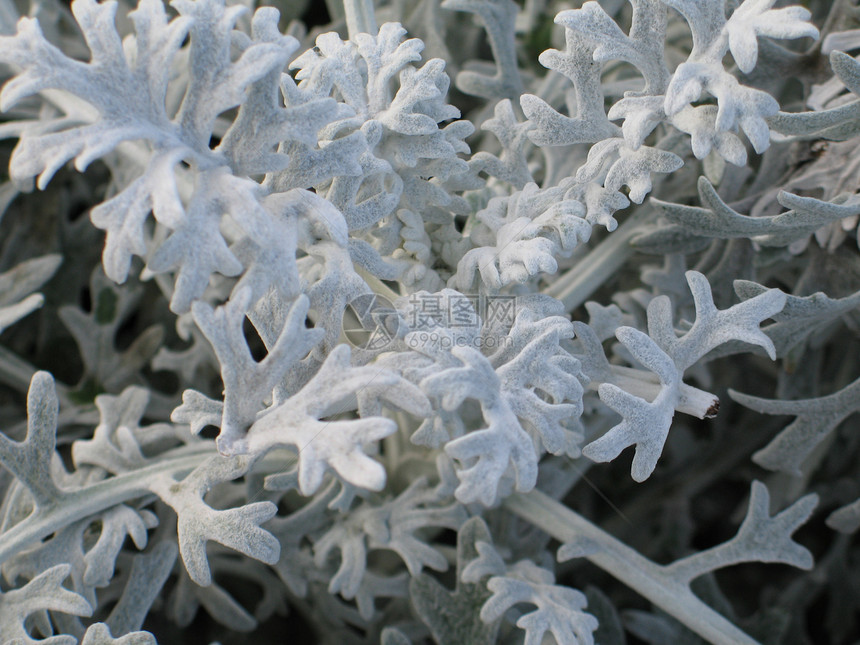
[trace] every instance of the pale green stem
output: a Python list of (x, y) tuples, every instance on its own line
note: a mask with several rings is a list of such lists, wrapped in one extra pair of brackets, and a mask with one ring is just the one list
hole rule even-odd
[(325, 0), (327, 11), (332, 22), (337, 22), (344, 19), (345, 16), (343, 0)]
[(385, 439), (384, 438), (387, 455), (387, 463), (389, 466), (389, 472), (394, 472), (398, 465), (404, 453), (404, 444), (408, 442), (408, 437), (411, 430), (411, 425), (407, 416), (403, 411), (397, 411), (392, 415), (398, 426), (398, 431)]
[[(613, 376), (612, 383), (628, 393), (651, 402), (660, 394), (664, 387), (655, 373), (643, 370), (621, 366), (611, 365), (610, 370)], [(719, 407), (719, 398), (712, 394), (681, 382), (678, 387), (678, 400), (674, 408), (678, 411), (702, 419), (714, 417)], [(598, 391), (601, 382), (592, 380), (587, 387), (593, 391)]]
[(354, 264), (354, 270), (377, 295), (386, 298), (392, 305), (398, 298), (402, 297), (378, 278), (370, 273), (360, 266)]
[[(37, 372), (37, 368), (7, 348), (0, 346), (0, 382), (9, 386), (23, 393), (28, 392), (32, 376)], [(55, 387), (62, 409), (79, 409), (95, 410), (94, 406), (77, 406), (70, 401), (69, 394), (72, 389), (61, 383), (55, 382)]]
[[(177, 448), (161, 455), (151, 464), (126, 473), (121, 473), (75, 490), (62, 492), (61, 496), (50, 506), (41, 508), (7, 530), (0, 537), (0, 563), (74, 522), (90, 517), (127, 501), (153, 495), (153, 482), (165, 476), (179, 480), (217, 453), (214, 440), (201, 442)], [(270, 474), (284, 472), (285, 453), (289, 457), (289, 451), (276, 449), (257, 460), (252, 468), (257, 472)], [(261, 490), (250, 499), (255, 499)]]
[(563, 274), (542, 292), (563, 302), (567, 311), (572, 311), (580, 306), (617, 271), (625, 264), (633, 252), (630, 242), (641, 231), (640, 226), (650, 215), (651, 211), (646, 208), (640, 208), (602, 242)]
[(349, 38), (352, 39), (359, 33), (365, 33), (375, 36), (377, 33), (377, 27), (374, 13), (373, 0), (344, 0), (343, 5)]
[(563, 543), (585, 540), (596, 545), (598, 550), (584, 557), (637, 592), (713, 645), (760, 645), (756, 641), (694, 595), (687, 584), (683, 583), (665, 567), (652, 562), (570, 509), (536, 489), (525, 494), (514, 494), (503, 502), (506, 508)]
[(73, 491), (64, 492), (53, 505), (38, 510), (0, 535), (0, 563), (24, 549), (38, 543), (44, 538), (74, 522), (135, 498), (150, 494), (149, 484), (160, 475), (180, 476), (191, 471), (215, 453), (214, 442), (207, 442), (171, 451), (171, 456), (165, 455), (154, 464), (126, 473), (119, 474)]
[(31, 379), (37, 369), (16, 354), (4, 347), (0, 346), (0, 382), (1, 382), (21, 392), (27, 392), (29, 388)]

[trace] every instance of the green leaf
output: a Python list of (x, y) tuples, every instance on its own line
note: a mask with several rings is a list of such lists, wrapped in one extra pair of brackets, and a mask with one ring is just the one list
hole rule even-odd
[(428, 574), (421, 574), (412, 578), (409, 587), (413, 607), (438, 643), (468, 643), (472, 645), (490, 645), (496, 642), (499, 625), (499, 620), (486, 625), (479, 617), (481, 608), (491, 594), (484, 584), (462, 582), (461, 573), (466, 564), (478, 557), (476, 542), (492, 542), (486, 523), (481, 518), (474, 517), (462, 525), (458, 534), (457, 551), (457, 580), (454, 591), (450, 591)]

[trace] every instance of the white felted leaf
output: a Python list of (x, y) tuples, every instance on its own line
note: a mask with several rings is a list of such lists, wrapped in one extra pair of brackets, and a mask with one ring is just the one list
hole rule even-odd
[(212, 345), (222, 366), (225, 397), (218, 441), (219, 450), (224, 454), (237, 454), (245, 451), (244, 436), (263, 404), (283, 378), (284, 374), (319, 342), (322, 331), (305, 329), (304, 323), (308, 308), (308, 299), (302, 295), (296, 300), (287, 317), (277, 342), (270, 348), (265, 358), (258, 362), (253, 359), (243, 332), (243, 323), (251, 305), (249, 288), (238, 291), (224, 306), (214, 310), (202, 303), (195, 303), (192, 312), (196, 322)]
[(131, 538), (136, 548), (140, 550), (145, 549), (148, 539), (147, 530), (156, 527), (159, 519), (152, 512), (145, 510), (138, 511), (126, 505), (117, 505), (101, 515), (101, 530), (97, 543), (86, 553), (85, 562), (87, 567), (83, 577), (83, 582), (88, 585), (103, 587), (109, 583), (114, 574), (114, 563), (127, 537)]
[(114, 638), (111, 633), (110, 629), (105, 623), (96, 623), (89, 626), (80, 645), (156, 645), (156, 639), (151, 633), (142, 631), (126, 634), (120, 637)]
[(778, 102), (767, 93), (741, 85), (717, 63), (685, 62), (677, 68), (667, 89), (664, 104), (665, 113), (671, 117), (700, 98), (702, 92), (707, 92), (717, 99), (718, 110), (714, 126), (717, 132), (732, 131), (740, 127), (753, 145), (756, 152), (761, 153), (769, 147), (769, 130), (766, 119), (776, 114), (780, 108)]
[(327, 470), (332, 469), (344, 480), (356, 486), (372, 490), (382, 490), (386, 477), (383, 466), (366, 454), (364, 447), (392, 434), (397, 428), (392, 420), (378, 416), (368, 416), (363, 418), (323, 420), (327, 415), (341, 415), (360, 406), (356, 397), (360, 391), (369, 388), (365, 395), (381, 397), (391, 406), (421, 415), (428, 413), (427, 401), (416, 387), (399, 387), (403, 380), (391, 371), (370, 366), (352, 368), (349, 363), (350, 351), (347, 345), (339, 345), (330, 354), (317, 373), (301, 391), (266, 411), (250, 428), (245, 443), (249, 452), (261, 454), (275, 446), (294, 446), (298, 452), (300, 491), (306, 495), (313, 494), (319, 487)]
[(684, 18), (689, 24), (693, 42), (693, 49), (689, 58), (694, 59), (706, 57), (712, 57), (719, 60), (724, 52), (710, 50), (714, 43), (719, 39), (726, 21), (725, 12), (725, 3), (721, 0), (662, 0), (662, 2), (682, 14)]
[(58, 255), (48, 255), (23, 262), (0, 275), (0, 331), (42, 306), (44, 299), (41, 294), (32, 293), (51, 277), (60, 265), (62, 258)]
[(78, 440), (72, 444), (72, 458), (77, 467), (84, 465), (98, 466), (109, 472), (116, 473), (135, 469), (143, 466), (145, 461), (140, 447), (134, 435), (149, 400), (149, 392), (143, 388), (129, 386), (120, 396), (100, 395), (96, 397), (95, 402), (100, 414), (100, 422), (93, 431), (92, 439)]
[(670, 299), (666, 296), (655, 297), (647, 304), (648, 334), (629, 327), (620, 327), (615, 334), (633, 358), (659, 378), (659, 387), (649, 380), (649, 374), (633, 369), (609, 366), (601, 356), (595, 338), (581, 322), (576, 328), (585, 341), (587, 353), (583, 363), (584, 369), (597, 383), (600, 400), (622, 416), (622, 421), (583, 449), (582, 454), (596, 462), (611, 461), (630, 445), (637, 445), (630, 475), (637, 481), (644, 481), (653, 471), (662, 452), (676, 409), (704, 418), (715, 415), (719, 405), (717, 397), (685, 385), (682, 380), (684, 372), (711, 350), (734, 339), (763, 347), (774, 360), (774, 344), (759, 327), (760, 323), (780, 311), (785, 303), (786, 295), (777, 289), (769, 289), (752, 299), (719, 311), (713, 302), (709, 283), (703, 275), (692, 270), (685, 273), (695, 305), (696, 319), (688, 331), (679, 337), (674, 327)]
[(352, 599), (360, 594), (362, 585), (372, 581), (372, 575), (367, 568), (368, 551), (384, 549), (396, 553), (405, 564), (410, 574), (415, 577), (426, 567), (439, 571), (447, 570), (448, 563), (442, 554), (422, 539), (420, 529), (445, 528), (457, 530), (466, 519), (465, 509), (457, 503), (449, 503), (428, 486), (425, 478), (419, 478), (396, 497), (375, 503), (364, 503), (334, 522), (333, 526), (314, 542), (314, 560), (321, 567), (335, 550), (340, 552), (340, 564), (329, 585), (329, 592), (338, 593), (346, 599)]
[(456, 286), (467, 292), (479, 274), (483, 283), (495, 290), (513, 283), (523, 283), (541, 273), (553, 273), (558, 269), (557, 258), (569, 256), (579, 244), (588, 240), (592, 229), (584, 217), (584, 206), (575, 199), (565, 199), (563, 191), (559, 189), (540, 190), (536, 184), (531, 183), (509, 197), (492, 199), (486, 208), (476, 214), (476, 218), (487, 226), (496, 238), (493, 246), (480, 246), (469, 251), (460, 260), (457, 267)]
[[(413, 577), (409, 586), (410, 599), (417, 613), (428, 626), (437, 642), (468, 642), (484, 645), (494, 642), (499, 623), (487, 625), (480, 619), (479, 610), (490, 594), (483, 583), (467, 581), (466, 570), (478, 561), (481, 547), (489, 547), (490, 533), (486, 524), (480, 517), (474, 516), (459, 527), (457, 539), (457, 573), (454, 591), (450, 591), (428, 574), (423, 574)], [(503, 573), (505, 568), (502, 560), (501, 567), (490, 573)]]
[(702, 574), (743, 562), (769, 562), (782, 563), (803, 569), (812, 569), (813, 557), (809, 550), (791, 539), (791, 535), (808, 520), (818, 503), (818, 495), (809, 494), (799, 499), (787, 508), (775, 515), (770, 515), (770, 499), (767, 487), (755, 479), (752, 483), (749, 505), (746, 515), (735, 537), (710, 549), (693, 554), (675, 562), (667, 568), (667, 573), (685, 585)]
[(82, 616), (92, 615), (92, 609), (89, 603), (81, 596), (64, 588), (61, 583), (69, 575), (70, 567), (61, 563), (43, 572), (21, 587), (0, 594), (0, 628), (4, 645), (75, 645), (76, 639), (70, 635), (59, 635), (37, 640), (31, 637), (24, 623), (28, 616), (47, 610)]
[(45, 40), (36, 21), (22, 18), (16, 37), (4, 37), (6, 59), (24, 68), (24, 72), (4, 86), (0, 101), (5, 109), (22, 98), (48, 88), (55, 88), (73, 93), (92, 105), (102, 118), (89, 125), (39, 137), (22, 139), (13, 162), (13, 176), (22, 178), (39, 174), (40, 187), (44, 187), (56, 170), (71, 158), (76, 158), (80, 170), (124, 140), (146, 138), (158, 141), (169, 137), (169, 125), (163, 107), (170, 63), (189, 27), (189, 20), (180, 18), (168, 24), (162, 2), (144, 0), (135, 16), (140, 50), (137, 62), (129, 65), (118, 36), (112, 26), (116, 9), (115, 2), (99, 4), (92, 0), (80, 0), (75, 3), (74, 12), (91, 50), (92, 62), (88, 64), (73, 61)]
[(755, 66), (758, 53), (757, 36), (764, 36), (775, 38), (797, 38), (806, 36), (818, 39), (819, 33), (816, 27), (808, 22), (812, 15), (805, 7), (793, 6), (775, 10), (771, 8), (776, 0), (747, 0), (734, 11), (725, 26), (729, 47), (738, 66), (744, 73), (750, 73)]
[(636, 0), (631, 3), (633, 7), (632, 23), (629, 35), (625, 34), (616, 23), (596, 1), (585, 2), (580, 9), (561, 11), (556, 18), (556, 22), (575, 32), (582, 38), (591, 41), (594, 48), (593, 58), (597, 63), (613, 60), (623, 60), (637, 67), (647, 81), (642, 94), (660, 93), (665, 87), (669, 73), (663, 59), (663, 52), (666, 24), (666, 9), (656, 0)]
[(358, 34), (354, 41), (343, 41), (334, 33), (323, 34), (316, 39), (317, 48), (300, 55), (290, 66), (298, 69), (299, 89), (320, 98), (334, 95), (352, 108), (355, 116), (341, 119), (326, 128), (325, 135), (339, 135), (326, 148), (338, 143), (348, 131), (358, 135), (364, 144), (356, 160), (360, 167), (356, 172), (340, 173), (316, 187), (317, 194), (323, 195), (343, 213), (351, 231), (367, 231), (394, 217), (397, 207), (406, 208), (425, 217), (436, 208), (449, 206), (456, 199), (460, 210), (465, 205), (446, 190), (446, 184), (456, 176), (468, 172), (468, 164), (457, 155), (470, 150), (463, 140), (475, 129), (468, 121), (456, 121), (441, 127), (441, 122), (459, 117), (459, 111), (444, 101), (449, 84), (442, 59), (432, 59), (417, 68), (423, 43), (417, 39), (402, 40), (406, 31), (397, 23), (384, 23), (376, 35)]
[(134, 556), (127, 582), (117, 602), (114, 606), (105, 622), (111, 632), (118, 634), (126, 634), (140, 630), (146, 617), (173, 569), (178, 553), (178, 546), (173, 541), (160, 541), (151, 550)]
[(482, 620), (489, 622), (501, 618), (508, 609), (519, 603), (535, 604), (536, 609), (523, 615), (516, 621), (516, 625), (525, 631), (525, 644), (530, 645), (540, 645), (546, 633), (551, 633), (557, 643), (568, 645), (593, 645), (594, 639), (592, 632), (597, 628), (597, 619), (584, 611), (587, 601), (584, 594), (573, 588), (554, 584), (555, 580), (551, 572), (541, 568), (529, 561), (523, 560), (509, 567), (505, 575), (491, 577), (486, 586), (493, 594), (484, 605), (481, 611)]
[(683, 164), (682, 159), (673, 153), (644, 146), (640, 147), (636, 150), (630, 150), (625, 146), (619, 147), (620, 157), (608, 170), (604, 184), (606, 189), (618, 191), (623, 184), (629, 187), (629, 199), (638, 205), (652, 189), (651, 173), (670, 173), (680, 168)]
[(270, 502), (256, 502), (224, 510), (214, 510), (202, 498), (215, 484), (231, 480), (243, 475), (249, 467), (249, 459), (242, 457), (225, 458), (213, 457), (200, 465), (179, 483), (163, 477), (151, 482), (150, 487), (156, 494), (176, 511), (179, 550), (189, 576), (197, 585), (206, 586), (211, 584), (212, 578), (206, 551), (207, 542), (214, 541), (248, 556), (270, 564), (277, 562), (280, 552), (280, 545), (274, 537), (259, 526), (276, 515), (277, 507)]
[(527, 134), (531, 126), (526, 122), (518, 123), (510, 99), (503, 99), (496, 104), (493, 118), (485, 120), (481, 125), (481, 129), (492, 133), (501, 143), (503, 150), (498, 157), (486, 151), (479, 151), (473, 154), (469, 162), (471, 168), (476, 172), (484, 172), (510, 183), (517, 189), (522, 189), (526, 184), (534, 182), (528, 166), (527, 147), (531, 145)]
[[(295, 39), (277, 33), (277, 12), (264, 8), (253, 17), (253, 38), (239, 38), (233, 27), (245, 9), (238, 7), (225, 8), (222, 1), (176, 2), (180, 16), (169, 21), (160, 0), (142, 0), (130, 17), (136, 29), (125, 50), (113, 25), (116, 3), (77, 0), (73, 10), (90, 48), (92, 60), (86, 64), (70, 59), (45, 40), (35, 22), (23, 19), (18, 36), (5, 38), (8, 59), (25, 70), (4, 87), (4, 106), (40, 91), (50, 100), (60, 89), (77, 97), (61, 104), (70, 113), (46, 133), (36, 130), (23, 132), (12, 162), (13, 176), (22, 181), (39, 173), (40, 189), (65, 162), (74, 157), (79, 170), (124, 142), (148, 142), (120, 148), (126, 155), (133, 149), (137, 177), (120, 185), (115, 195), (93, 208), (92, 221), (108, 233), (103, 258), (106, 274), (117, 282), (126, 280), (134, 254), (146, 258), (149, 272), (177, 272), (171, 308), (183, 313), (206, 287), (212, 272), (234, 277), (247, 268), (266, 266), (274, 258), (283, 258), (282, 267), (272, 266), (265, 284), (255, 277), (257, 293), (273, 283), (292, 297), (296, 295), (297, 276), (287, 260), (295, 249), (260, 209), (261, 189), (246, 174), (280, 170), (291, 163), (287, 156), (270, 152), (276, 144), (289, 153), (293, 144), (307, 163), (310, 148), (317, 147), (316, 131), (342, 114), (332, 100), (292, 96), (291, 105), (281, 108), (277, 101), (280, 73), (296, 46)], [(242, 262), (234, 255), (220, 229), (223, 214), (229, 214), (245, 233)], [(217, 149), (209, 148), (218, 116), (248, 100)], [(152, 236), (145, 225), (150, 212), (171, 234)], [(189, 74), (173, 79), (169, 74), (173, 60), (188, 60)], [(175, 116), (166, 107), (170, 92), (183, 98)], [(232, 58), (231, 41), (240, 43), (240, 56)], [(352, 154), (341, 165), (356, 173)], [(300, 186), (304, 174), (298, 167), (293, 174)], [(337, 144), (328, 153), (348, 150)], [(187, 34), (190, 44), (181, 48)]]
[(497, 66), (494, 75), (485, 74), (475, 69), (466, 69), (458, 73), (456, 80), (457, 88), (462, 92), (492, 100), (502, 97), (515, 100), (522, 92), (523, 86), (515, 51), (515, 24), (518, 12), (518, 6), (510, 0), (444, 0), (440, 6), (445, 9), (474, 13), (480, 17), (484, 25)]
[(138, 372), (156, 352), (163, 338), (163, 330), (159, 324), (151, 325), (138, 335), (131, 344), (121, 351), (116, 348), (119, 330), (127, 321), (142, 295), (140, 285), (135, 285), (124, 289), (111, 282), (97, 266), (90, 277), (89, 285), (92, 301), (91, 311), (87, 312), (74, 305), (65, 305), (59, 308), (58, 315), (73, 337), (84, 365), (84, 372), (78, 385), (79, 396), (93, 399), (93, 391), (120, 390), (134, 382)]
[(595, 461), (602, 462), (613, 460), (624, 448), (636, 444), (636, 450), (632, 465), (631, 474), (635, 481), (645, 481), (653, 471), (661, 454), (673, 417), (681, 375), (670, 358), (646, 335), (634, 329), (622, 327), (616, 333), (619, 339), (641, 363), (659, 375), (662, 386), (656, 398), (651, 402), (630, 394), (613, 384), (607, 382), (599, 387), (600, 400), (622, 416), (622, 422), (598, 439), (583, 448), (583, 455)]
[(645, 139), (665, 118), (663, 110), (663, 96), (633, 96), (623, 98), (615, 103), (610, 109), (607, 115), (610, 120), (623, 119), (622, 132), (625, 141), (632, 150), (637, 150), (643, 143)]
[[(476, 350), (465, 348), (453, 348), (452, 354), (462, 361), (464, 367), (446, 370), (422, 383), (422, 389), (433, 391), (447, 382), (456, 387), (458, 401), (469, 396), (480, 401), (483, 417), (487, 424), (486, 428), (473, 431), (448, 443), (444, 449), (448, 455), (464, 464), (472, 464), (457, 472), (460, 483), (456, 492), (457, 498), (463, 503), (479, 501), (488, 506), (492, 505), (498, 494), (498, 483), (512, 466), (518, 490), (525, 491), (534, 487), (537, 474), (537, 457), (531, 438), (524, 430), (504, 396), (500, 396), (498, 378), (489, 363)], [(449, 407), (460, 402), (452, 400)]]
[[(400, 353), (383, 362), (419, 385), (434, 405), (433, 415), (412, 435), (412, 442), (434, 445), (446, 442), (445, 453), (460, 463), (457, 475), (460, 482), (454, 495), (463, 503), (478, 501), (488, 506), (494, 504), (512, 479), (518, 490), (526, 491), (534, 486), (537, 459), (542, 451), (577, 456), (581, 436), (574, 427), (582, 409), (583, 380), (579, 362), (560, 346), (562, 340), (572, 337), (573, 327), (548, 302), (533, 309), (524, 301), (517, 305), (510, 298), (507, 324), (499, 313), (489, 317), (483, 328), (474, 310), (469, 317), (471, 325), (459, 324), (446, 328), (446, 311), (469, 300), (454, 290), (447, 289), (436, 294), (420, 293), (409, 299), (411, 306), (402, 313), (412, 330), (404, 338), (406, 346), (417, 350), (412, 353)], [(469, 399), (480, 406), (482, 420), (478, 428), (463, 434), (464, 423), (458, 419), (461, 406)], [(422, 303), (438, 302), (438, 313), (422, 309)]]
[[(699, 196), (705, 208), (675, 204), (653, 199), (651, 203), (655, 205), (662, 215), (689, 233), (708, 238), (748, 238), (764, 246), (786, 246), (806, 236), (825, 225), (854, 215), (857, 207), (852, 205), (831, 204), (808, 198), (803, 198), (785, 193), (780, 194), (779, 199), (786, 203), (800, 208), (775, 215), (754, 217), (743, 215), (729, 207), (719, 196), (712, 184), (704, 177), (700, 177), (698, 184)], [(637, 243), (645, 243), (650, 238), (647, 234), (637, 239)]]
[(508, 337), (512, 341), (490, 358), (502, 383), (502, 391), (511, 408), (525, 426), (537, 434), (544, 449), (553, 454), (565, 453), (572, 457), (577, 456), (578, 450), (570, 444), (577, 444), (583, 437), (573, 436), (566, 423), (582, 414), (583, 378), (579, 361), (560, 348), (560, 340), (572, 337), (574, 328), (564, 317), (556, 316), (541, 318), (525, 309), (518, 314)]
[[(787, 295), (784, 309), (772, 316), (774, 323), (766, 326), (763, 330), (773, 342), (778, 357), (785, 357), (797, 346), (809, 341), (835, 321), (852, 311), (860, 304), (860, 290), (856, 293), (839, 299), (830, 298), (821, 292), (802, 297)], [(750, 281), (738, 280), (734, 283), (736, 293), (745, 300), (765, 292), (768, 288)]]
[(746, 551), (745, 558), (765, 562), (779, 562), (805, 569), (812, 569), (812, 554), (805, 548), (791, 540), (791, 535), (801, 525), (807, 521), (818, 502), (818, 496), (814, 494), (806, 495), (787, 508), (773, 516), (770, 515), (769, 496), (766, 486), (760, 482), (753, 481), (748, 511), (735, 539), (737, 548)]
[(58, 402), (53, 378), (46, 372), (36, 372), (32, 378), (27, 396), (27, 434), (24, 442), (15, 442), (0, 432), (0, 463), (13, 474), (29, 491), (37, 508), (53, 506), (61, 502), (63, 494), (57, 486), (52, 473), (52, 463), (57, 457), (55, 452), (58, 410)]
[(708, 351), (730, 340), (738, 340), (763, 347), (773, 361), (776, 357), (773, 343), (759, 328), (760, 323), (782, 310), (786, 301), (786, 295), (778, 290), (772, 289), (744, 302), (735, 305), (726, 310), (717, 310), (713, 302), (710, 286), (704, 276), (694, 271), (687, 271), (686, 276), (695, 302), (696, 312), (696, 320), (688, 333), (667, 349), (681, 369), (685, 369), (691, 365)]
[[(567, 106), (569, 115), (565, 116), (541, 98), (532, 94), (523, 94), (520, 98), (520, 104), (526, 116), (536, 126), (528, 135), (535, 144), (543, 146), (554, 146), (588, 142), (597, 142), (614, 135), (618, 129), (606, 118), (603, 103), (603, 93), (600, 83), (600, 66), (594, 64), (592, 44), (571, 28), (565, 28), (565, 50), (546, 49), (538, 59), (543, 66), (561, 73), (572, 81), (576, 91), (574, 102)], [(556, 23), (564, 24), (566, 13), (562, 12), (556, 16)]]
[(840, 508), (830, 514), (826, 521), (827, 525), (834, 530), (847, 534), (856, 532), (860, 526), (860, 499), (855, 501)]
[(730, 390), (730, 396), (739, 403), (760, 413), (779, 415), (793, 415), (797, 418), (782, 430), (766, 447), (756, 452), (753, 456), (754, 461), (765, 468), (800, 475), (803, 462), (820, 442), (824, 439), (849, 416), (860, 410), (860, 380), (857, 380), (835, 393), (821, 398), (791, 401), (770, 400), (754, 397)]

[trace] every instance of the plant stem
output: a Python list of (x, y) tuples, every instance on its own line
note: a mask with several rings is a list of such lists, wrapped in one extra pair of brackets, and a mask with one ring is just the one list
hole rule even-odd
[(11, 387), (20, 392), (26, 393), (29, 389), (31, 377), (38, 370), (16, 354), (4, 347), (0, 347), (0, 382)]
[(694, 595), (688, 586), (669, 573), (666, 567), (655, 564), (575, 512), (535, 488), (528, 493), (511, 495), (503, 502), (507, 509), (538, 527), (562, 543), (584, 540), (595, 544), (598, 550), (584, 557), (640, 594), (713, 645), (760, 645), (756, 641)]
[(629, 242), (640, 231), (639, 226), (652, 214), (649, 208), (640, 208), (632, 215), (616, 230), (542, 292), (563, 302), (567, 311), (571, 312), (583, 304), (595, 290), (606, 283), (609, 277), (624, 265), (633, 252)]
[(330, 18), (333, 23), (343, 20), (345, 15), (343, 1), (341, 0), (325, 0), (326, 8)]
[(214, 441), (173, 450), (170, 456), (166, 455), (151, 465), (130, 472), (117, 475), (73, 491), (66, 492), (51, 506), (36, 510), (28, 517), (4, 532), (0, 540), (0, 563), (16, 553), (37, 543), (53, 533), (74, 522), (135, 498), (150, 494), (149, 483), (158, 476), (168, 474), (175, 476), (189, 472), (215, 453)]
[[(0, 346), (0, 383), (7, 385), (22, 393), (27, 393), (33, 375), (38, 371), (36, 367), (5, 347)], [(71, 388), (61, 383), (55, 382), (56, 393), (61, 404), (61, 410), (66, 410), (75, 415), (76, 420), (83, 421), (82, 413), (95, 410), (95, 405), (83, 406), (76, 406), (70, 402), (69, 396)], [(98, 415), (94, 420), (98, 422)], [(8, 435), (9, 430), (4, 429)]]
[(375, 36), (377, 32), (377, 28), (374, 13), (373, 0), (343, 0), (343, 4), (349, 38), (352, 39), (359, 33), (366, 33)]
[(354, 264), (354, 270), (377, 295), (385, 298), (392, 304), (402, 296), (388, 286), (378, 278), (370, 273), (360, 266)]

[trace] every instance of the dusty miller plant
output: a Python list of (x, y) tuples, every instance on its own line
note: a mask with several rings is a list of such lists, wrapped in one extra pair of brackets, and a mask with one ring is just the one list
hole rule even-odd
[(0, 0), (0, 134), (9, 169), (0, 187), (0, 644), (81, 645), (242, 642), (624, 645), (860, 643), (859, 439), (860, 161), (860, 11), (850, 0), (793, 5), (772, 0), (613, 0), (565, 3), (552, 0), (343, 0), (300, 2), (258, 7), (254, 0), (73, 0)]

